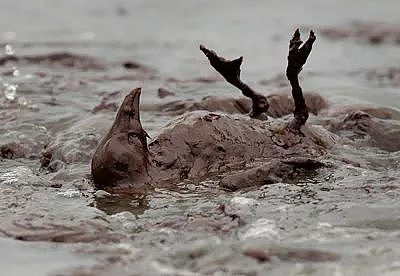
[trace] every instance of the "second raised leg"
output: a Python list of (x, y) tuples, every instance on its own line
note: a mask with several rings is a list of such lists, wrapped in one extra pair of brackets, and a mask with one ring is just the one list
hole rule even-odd
[(310, 34), (308, 40), (304, 44), (300, 37), (300, 33), (298, 28), (293, 35), (292, 39), (290, 41), (289, 45), (288, 64), (286, 72), (286, 75), (291, 85), (292, 89), (292, 94), (294, 101), (295, 105), (294, 114), (294, 118), (289, 127), (296, 129), (300, 129), (301, 126), (305, 124), (309, 116), (308, 108), (307, 107), (305, 101), (299, 81), (298, 76), (302, 69), (312, 49), (312, 46), (316, 38), (314, 32), (310, 30)]

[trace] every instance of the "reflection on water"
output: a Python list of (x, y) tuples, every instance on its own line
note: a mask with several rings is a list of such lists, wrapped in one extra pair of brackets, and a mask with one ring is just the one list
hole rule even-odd
[(111, 215), (119, 213), (126, 211), (131, 213), (136, 216), (141, 215), (149, 208), (149, 202), (146, 195), (108, 195), (102, 197), (96, 198), (93, 204), (93, 206), (105, 212), (106, 214)]

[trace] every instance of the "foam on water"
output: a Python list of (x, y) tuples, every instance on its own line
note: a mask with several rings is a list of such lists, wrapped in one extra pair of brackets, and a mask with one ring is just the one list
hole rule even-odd
[(258, 238), (260, 238), (270, 240), (276, 240), (280, 237), (278, 228), (277, 228), (276, 224), (273, 220), (265, 219), (267, 218), (262, 218), (257, 220), (253, 223), (248, 226), (246, 231), (241, 235), (241, 239)]
[(82, 196), (80, 195), (82, 195), (80, 191), (71, 189), (69, 189), (65, 191), (57, 192), (57, 195), (61, 197), (68, 198), (78, 198)]

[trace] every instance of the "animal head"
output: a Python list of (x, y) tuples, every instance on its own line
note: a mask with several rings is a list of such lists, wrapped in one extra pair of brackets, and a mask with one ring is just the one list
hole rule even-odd
[(92, 172), (94, 179), (96, 185), (100, 187), (109, 186), (114, 186), (122, 182), (134, 184), (143, 181), (148, 175), (148, 168), (149, 160), (147, 142), (147, 134), (143, 128), (140, 121), (139, 104), (141, 92), (141, 88), (136, 88), (127, 95), (121, 105), (118, 111), (114, 122), (109, 132), (99, 145), (94, 155), (92, 162)]

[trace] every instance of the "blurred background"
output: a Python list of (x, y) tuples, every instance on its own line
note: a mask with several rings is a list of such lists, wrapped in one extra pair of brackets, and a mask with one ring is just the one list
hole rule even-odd
[[(398, 66), (400, 48), (398, 24), (398, 1), (353, 0), (349, 1), (162, 1), (69, 1), (65, 0), (7, 1), (0, 2), (1, 38), (3, 45), (10, 44), (17, 54), (36, 54), (63, 51), (88, 54), (109, 63), (130, 59), (155, 69), (163, 79), (172, 78), (186, 80), (204, 77), (217, 76), (208, 66), (197, 46), (202, 43), (228, 58), (244, 55), (243, 74), (245, 79), (260, 90), (268, 92), (274, 89), (274, 81), (285, 69), (288, 40), (295, 28), (300, 27), (304, 40), (310, 29), (315, 29), (318, 39), (304, 74), (313, 76), (305, 78), (305, 87), (331, 97), (353, 97), (360, 100), (399, 107), (398, 95), (386, 86), (376, 98), (376, 86), (389, 69)], [(163, 83), (180, 92), (191, 92), (195, 94), (231, 93), (224, 84), (215, 84), (212, 91), (198, 91), (198, 87), (184, 91), (170, 83)], [(124, 88), (140, 85), (151, 90), (156, 84), (143, 80), (137, 84), (118, 84)]]

